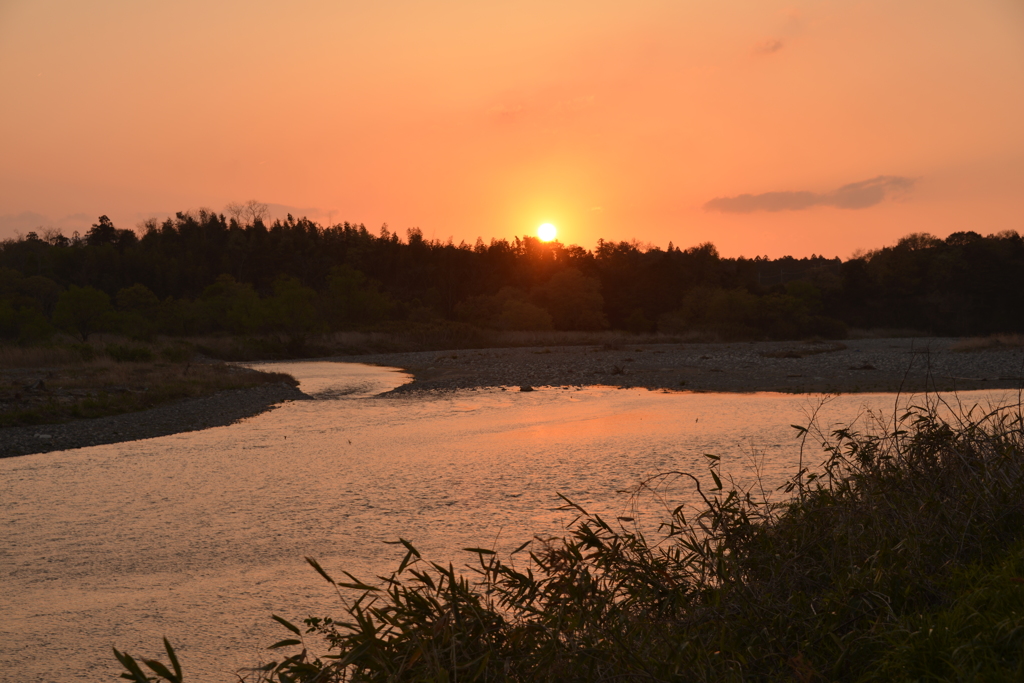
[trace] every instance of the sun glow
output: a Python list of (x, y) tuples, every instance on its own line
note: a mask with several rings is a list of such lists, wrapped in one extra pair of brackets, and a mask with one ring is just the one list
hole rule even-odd
[(557, 229), (552, 223), (544, 223), (538, 227), (537, 232), (539, 239), (546, 242), (553, 241), (557, 235)]

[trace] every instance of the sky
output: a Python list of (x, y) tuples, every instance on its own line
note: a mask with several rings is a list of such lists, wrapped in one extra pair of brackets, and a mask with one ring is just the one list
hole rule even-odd
[(1024, 0), (636, 0), (632, 2), (523, 0), (238, 1), (0, 0), (0, 240), (44, 228), (84, 232), (103, 213), (119, 228), (135, 228), (145, 219), (257, 198), (281, 218), (288, 212), (326, 224), (347, 221), (404, 233), (415, 226), (428, 238), (473, 243), (533, 234), (542, 222), (557, 225), (561, 242), (593, 249), (599, 239), (684, 248), (711, 241), (724, 256), (840, 256), (893, 244), (905, 234), (1024, 230)]

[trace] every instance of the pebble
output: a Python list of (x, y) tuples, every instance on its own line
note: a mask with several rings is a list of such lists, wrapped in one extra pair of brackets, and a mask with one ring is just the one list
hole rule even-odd
[(959, 338), (885, 338), (814, 342), (767, 342), (622, 345), (620, 349), (600, 346), (562, 346), (417, 352), (339, 357), (328, 359), (403, 368), (413, 374), (415, 381), (390, 392), (397, 395), (420, 391), (444, 392), (462, 389), (497, 387), (514, 389), (590, 385), (641, 387), (654, 390), (693, 391), (820, 393), (908, 392), (1008, 388), (1018, 388), (1023, 384), (1024, 348), (1003, 347), (966, 352), (956, 350)]

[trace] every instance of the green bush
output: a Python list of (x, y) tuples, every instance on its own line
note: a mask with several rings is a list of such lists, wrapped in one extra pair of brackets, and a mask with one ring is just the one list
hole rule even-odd
[(53, 324), (71, 333), (79, 335), (83, 343), (87, 341), (89, 336), (94, 333), (111, 329), (114, 325), (114, 312), (109, 296), (104, 292), (91, 286), (81, 287), (71, 285), (68, 290), (60, 294), (54, 310)]
[(1019, 543), (1005, 560), (992, 568), (980, 563), (958, 572), (951, 583), (957, 597), (937, 609), (905, 618), (890, 636), (891, 644), (872, 678), (879, 681), (907, 680), (958, 681), (975, 680), (1017, 682), (1024, 679), (1024, 546)]
[(742, 289), (729, 290), (703, 287), (694, 288), (685, 296), (679, 309), (662, 315), (657, 322), (659, 331), (671, 334), (694, 332), (711, 333), (725, 340), (756, 339), (796, 339), (818, 336), (828, 339), (841, 339), (847, 336), (847, 326), (838, 320), (817, 314), (820, 305), (816, 288), (805, 283), (793, 283), (807, 286), (789, 288), (793, 293), (777, 293), (758, 296)]

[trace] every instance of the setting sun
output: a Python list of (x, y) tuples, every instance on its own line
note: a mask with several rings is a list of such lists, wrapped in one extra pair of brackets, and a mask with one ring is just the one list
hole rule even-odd
[(539, 239), (546, 242), (554, 240), (557, 235), (557, 229), (552, 223), (544, 223), (538, 227), (537, 232)]

